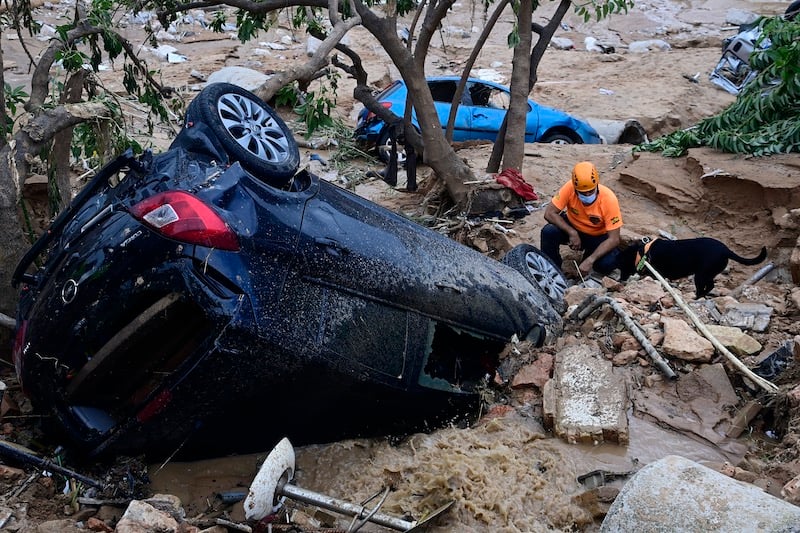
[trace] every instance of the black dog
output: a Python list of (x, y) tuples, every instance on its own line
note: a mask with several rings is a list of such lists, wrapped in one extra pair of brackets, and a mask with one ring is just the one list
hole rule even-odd
[(703, 297), (713, 289), (715, 276), (722, 272), (730, 259), (745, 265), (755, 265), (765, 260), (768, 251), (764, 246), (756, 258), (744, 258), (734, 253), (724, 243), (712, 238), (695, 238), (680, 240), (655, 239), (648, 243), (640, 242), (630, 245), (620, 253), (618, 265), (621, 273), (620, 281), (625, 281), (638, 269), (644, 274), (649, 274), (649, 270), (637, 268), (643, 256), (656, 271), (666, 278), (674, 280), (694, 274), (694, 279), (697, 298)]

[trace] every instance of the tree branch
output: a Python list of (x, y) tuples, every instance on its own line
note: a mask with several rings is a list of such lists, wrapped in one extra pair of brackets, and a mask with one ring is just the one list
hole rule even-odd
[(87, 36), (102, 33), (103, 29), (91, 25), (85, 21), (81, 21), (71, 30), (67, 31), (67, 38), (66, 43), (56, 39), (52, 39), (47, 49), (43, 52), (31, 78), (31, 94), (29, 99), (25, 106), (26, 111), (32, 112), (38, 110), (42, 105), (49, 92), (50, 70), (58, 52), (62, 51), (76, 41)]

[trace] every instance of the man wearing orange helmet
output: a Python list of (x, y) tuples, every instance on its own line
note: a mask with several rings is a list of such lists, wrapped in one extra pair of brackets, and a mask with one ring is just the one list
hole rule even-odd
[(617, 267), (618, 246), (620, 242), (620, 229), (623, 224), (619, 203), (615, 194), (607, 187), (600, 184), (599, 173), (593, 163), (586, 161), (574, 165), (572, 179), (561, 187), (546, 208), (544, 218), (548, 223), (541, 230), (541, 249), (560, 269), (562, 261), (559, 248), (563, 244), (568, 244), (571, 249), (584, 251), (582, 260), (578, 268), (582, 276), (588, 276), (592, 269), (602, 274), (608, 274)]

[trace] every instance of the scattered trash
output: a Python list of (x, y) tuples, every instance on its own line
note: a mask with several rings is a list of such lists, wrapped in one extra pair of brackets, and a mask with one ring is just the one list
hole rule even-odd
[(67, 478), (72, 478), (86, 485), (102, 489), (104, 485), (99, 481), (87, 477), (53, 462), (39, 457), (20, 446), (15, 445), (7, 441), (0, 441), (0, 456), (14, 460), (20, 461), (21, 463), (35, 466), (43, 470), (55, 473), (63, 476)]
[(622, 478), (627, 477), (635, 473), (635, 471), (621, 472), (614, 472), (602, 470), (596, 470), (577, 476), (577, 481), (588, 489), (592, 489), (604, 485), (609, 481)]
[(518, 170), (511, 168), (506, 168), (495, 177), (495, 179), (498, 183), (511, 189), (525, 200), (538, 200), (539, 198), (533, 187), (525, 181), (522, 175)]
[(327, 166), (328, 164), (327, 160), (326, 160), (321, 156), (319, 154), (313, 153), (310, 156), (310, 160), (316, 161), (323, 165), (323, 166)]
[(760, 362), (753, 370), (754, 373), (768, 380), (772, 380), (782, 373), (790, 364), (793, 360), (792, 341), (788, 341)]
[(586, 37), (584, 41), (586, 50), (591, 51), (598, 52), (606, 54), (615, 52), (615, 47), (611, 46), (604, 45), (598, 42), (596, 38), (590, 37)]
[[(245, 515), (248, 520), (260, 520), (280, 510), (286, 498), (317, 506), (324, 509), (352, 517), (353, 521), (347, 531), (356, 531), (368, 522), (404, 532), (421, 530), (452, 506), (455, 501), (451, 500), (428, 515), (421, 521), (403, 519), (379, 512), (389, 493), (389, 487), (386, 487), (360, 504), (355, 504), (318, 493), (291, 484), (295, 468), (295, 456), (293, 447), (287, 438), (283, 438), (270, 453), (263, 463), (250, 486), (244, 505)], [(365, 506), (380, 495), (380, 501), (370, 510)]]
[(174, 53), (170, 53), (168, 54), (167, 55), (167, 61), (170, 63), (180, 63), (188, 61), (187, 57), (180, 54)]
[(683, 74), (682, 76), (689, 81), (693, 83), (699, 83), (700, 72), (695, 73), (697, 74), (693, 75)]
[(605, 95), (611, 95), (615, 94), (613, 90), (602, 88), (600, 88), (599, 91), (600, 94)]

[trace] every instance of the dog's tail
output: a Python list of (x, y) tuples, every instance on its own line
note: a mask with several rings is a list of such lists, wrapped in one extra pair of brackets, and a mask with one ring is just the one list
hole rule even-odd
[(729, 250), (729, 258), (734, 260), (742, 264), (747, 265), (755, 265), (760, 263), (766, 259), (767, 255), (767, 248), (763, 246), (758, 256), (752, 258), (748, 258), (742, 257), (733, 252)]

